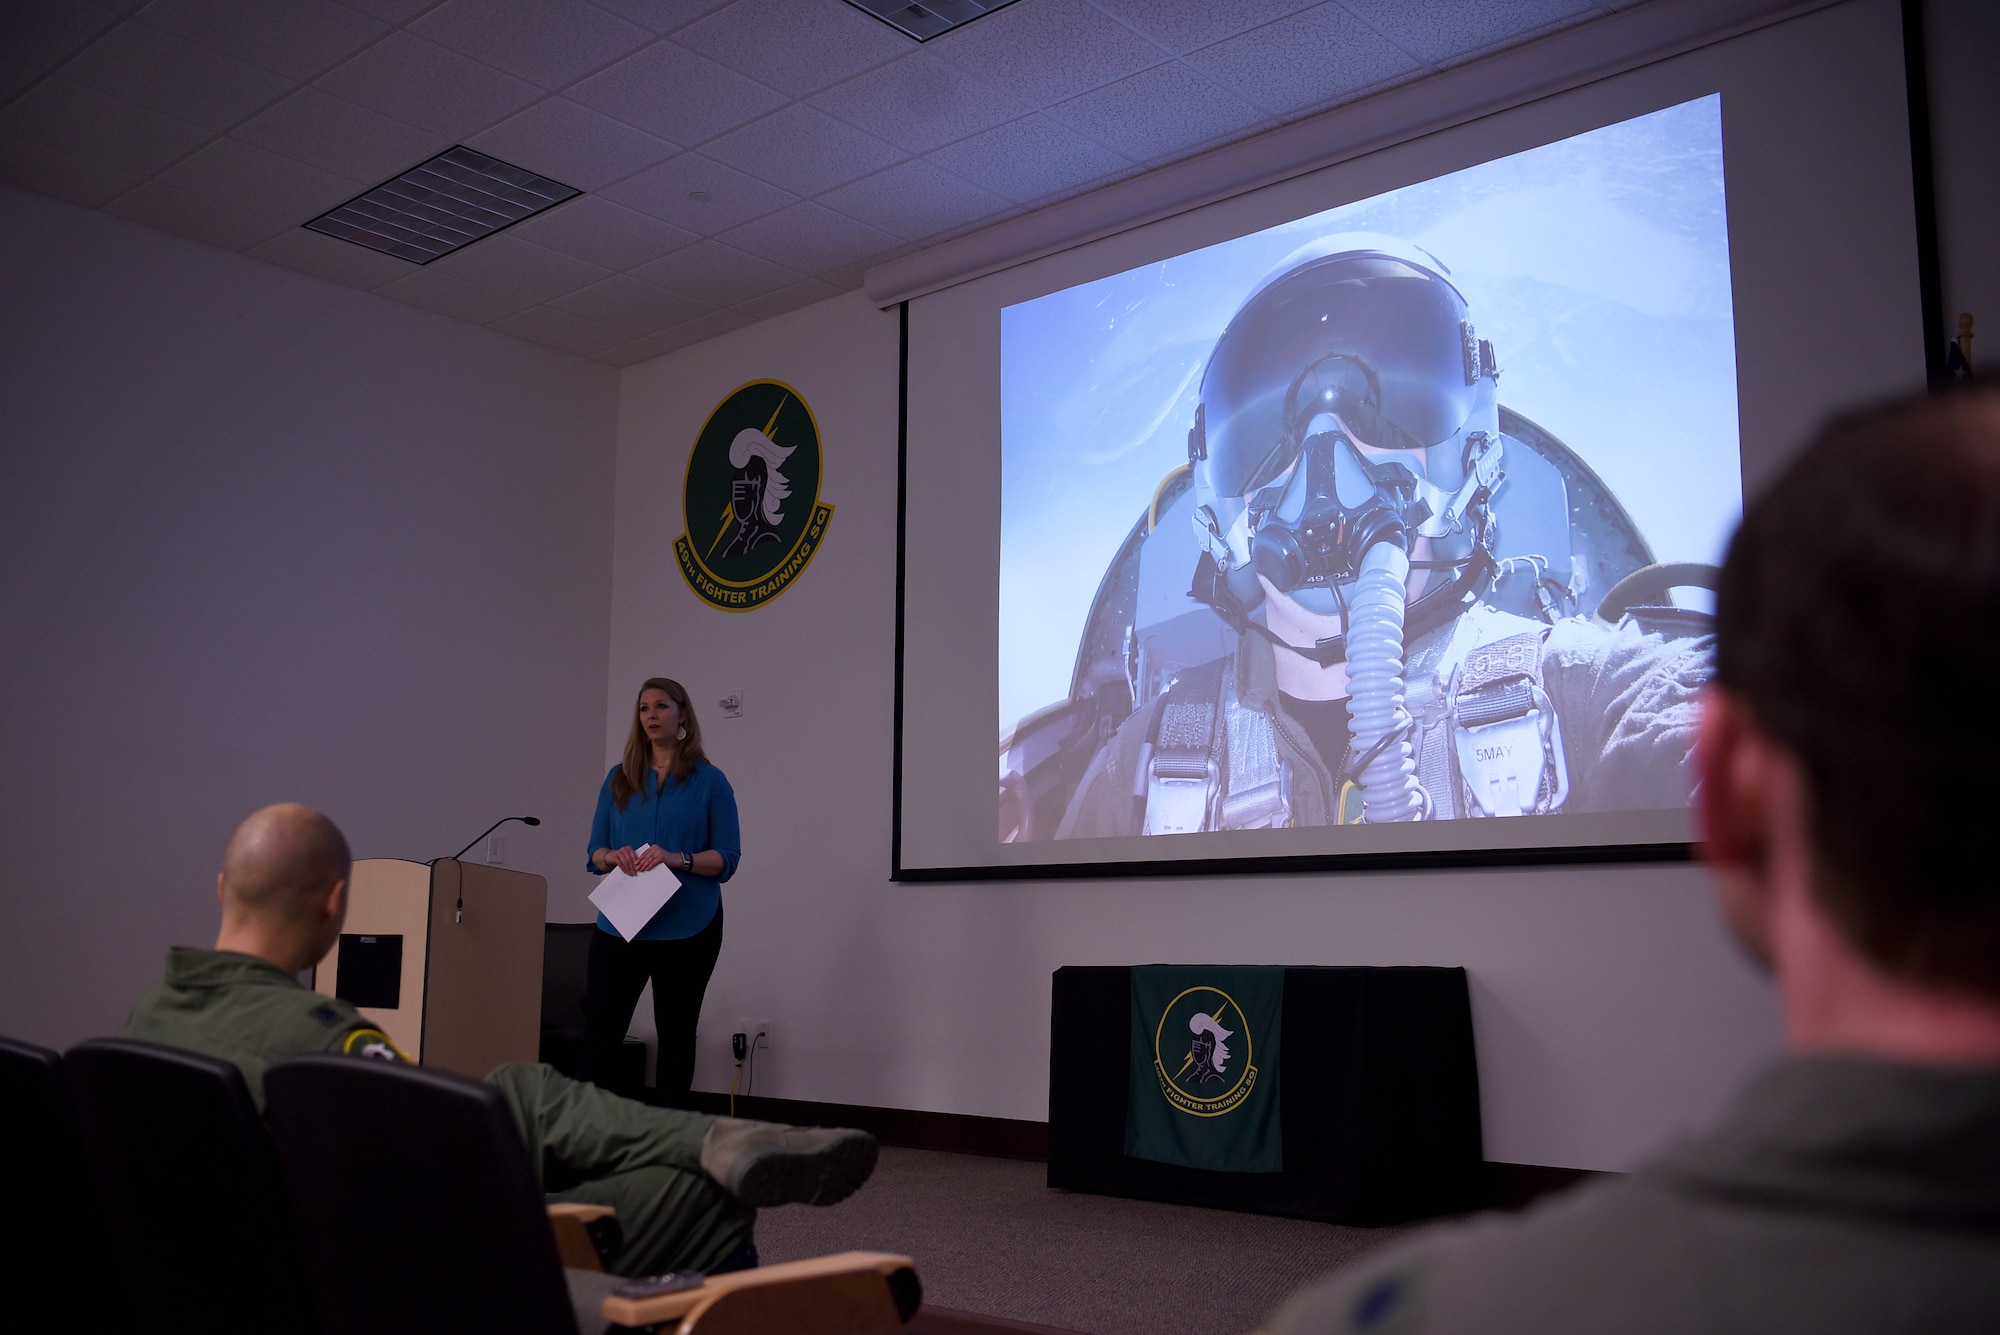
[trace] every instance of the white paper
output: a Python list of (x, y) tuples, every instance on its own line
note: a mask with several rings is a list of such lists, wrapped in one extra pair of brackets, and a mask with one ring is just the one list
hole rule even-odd
[[(604, 876), (589, 898), (625, 940), (630, 941), (678, 890), (682, 883), (677, 873), (664, 864), (637, 875), (629, 875), (615, 868)], [(643, 853), (652, 845), (641, 845), (635, 852)]]

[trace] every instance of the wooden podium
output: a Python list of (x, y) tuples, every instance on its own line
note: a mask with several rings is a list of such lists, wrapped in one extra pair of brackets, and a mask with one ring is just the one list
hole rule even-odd
[(546, 884), (541, 876), (448, 858), (428, 864), (392, 859), (364, 859), (352, 864), (347, 919), (338, 943), (313, 971), (316, 991), (350, 1001), (378, 1025), (405, 1054), (420, 1063), (480, 1078), (502, 1062), (538, 1059)]

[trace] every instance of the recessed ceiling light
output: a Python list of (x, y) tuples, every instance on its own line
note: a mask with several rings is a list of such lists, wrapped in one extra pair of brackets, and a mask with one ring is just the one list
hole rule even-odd
[(688, 193), (688, 198), (693, 201), (702, 202), (710, 200), (713, 196), (709, 192), (701, 190), (693, 190)]
[(305, 224), (305, 228), (422, 265), (430, 262), (583, 192), (462, 146), (456, 146)]
[(884, 22), (921, 42), (1006, 6), (1013, 0), (900, 0), (846, 0), (850, 5)]

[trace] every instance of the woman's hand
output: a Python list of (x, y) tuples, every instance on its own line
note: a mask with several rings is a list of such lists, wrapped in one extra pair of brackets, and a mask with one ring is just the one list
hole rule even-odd
[[(666, 861), (666, 856), (658, 846), (648, 846), (643, 852), (635, 855), (635, 864), (631, 869), (633, 874), (644, 872), (663, 865)], [(628, 848), (625, 852), (630, 853)]]
[(639, 856), (630, 846), (619, 848), (602, 848), (593, 855), (593, 860), (607, 872), (614, 869), (620, 870), (629, 875), (636, 874), (639, 868)]

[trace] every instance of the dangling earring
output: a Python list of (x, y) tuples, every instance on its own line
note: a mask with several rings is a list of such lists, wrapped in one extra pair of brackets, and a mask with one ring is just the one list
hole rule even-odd
[(683, 725), (677, 732), (676, 736), (676, 740), (685, 740), (687, 733), (686, 729)]

